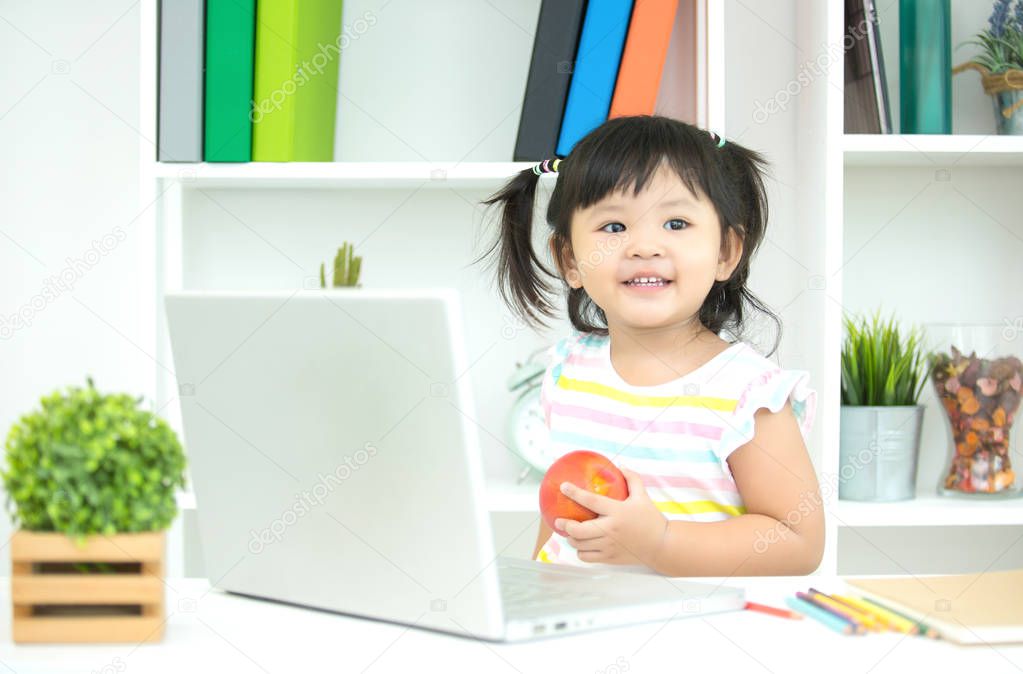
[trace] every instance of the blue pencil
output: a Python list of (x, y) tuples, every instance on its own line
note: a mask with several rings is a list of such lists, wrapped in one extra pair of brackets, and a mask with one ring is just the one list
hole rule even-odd
[(852, 624), (846, 620), (821, 609), (811, 603), (797, 597), (786, 597), (786, 603), (789, 607), (814, 619), (835, 631), (844, 634), (855, 634)]

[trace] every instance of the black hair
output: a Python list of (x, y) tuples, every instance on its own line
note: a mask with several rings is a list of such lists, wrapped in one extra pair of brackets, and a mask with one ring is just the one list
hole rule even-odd
[[(747, 288), (751, 258), (765, 236), (768, 208), (763, 176), (768, 163), (761, 154), (729, 140), (719, 148), (717, 138), (699, 127), (664, 116), (639, 115), (611, 118), (584, 136), (558, 164), (557, 178), (546, 212), (559, 269), (565, 269), (563, 261), (571, 252), (571, 221), (575, 212), (595, 204), (613, 192), (624, 192), (631, 184), (634, 194), (640, 193), (663, 162), (678, 176), (695, 196), (704, 195), (713, 205), (720, 220), (722, 248), (728, 250), (730, 229), (735, 231), (743, 242), (741, 258), (728, 280), (715, 281), (699, 312), (699, 321), (716, 335), (725, 328), (739, 340), (745, 325), (745, 304), (767, 315), (779, 328), (772, 354), (780, 341), (781, 320)], [(567, 311), (572, 325), (580, 331), (604, 335), (608, 334), (606, 316), (582, 288), (571, 288), (560, 275), (545, 267), (531, 245), (534, 202), (539, 176), (529, 167), (511, 178), (502, 188), (481, 203), (487, 206), (504, 205), (496, 241), (474, 264), (498, 251), (497, 279), (502, 300), (529, 325), (541, 327), (556, 314), (554, 281), (559, 281), (568, 292)]]

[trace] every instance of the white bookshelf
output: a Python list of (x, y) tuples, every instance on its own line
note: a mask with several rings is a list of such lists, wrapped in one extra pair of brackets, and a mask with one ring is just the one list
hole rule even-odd
[(843, 139), (845, 166), (862, 167), (911, 167), (915, 166), (932, 167), (1023, 167), (1023, 137), (968, 134), (956, 135), (904, 134), (875, 135), (871, 134), (847, 134)]
[[(512, 111), (512, 123), (495, 126), (484, 154), (459, 152), (449, 157), (411, 158), (399, 150), (381, 155), (354, 147), (358, 161), (328, 163), (160, 164), (146, 146), (140, 161), (140, 187), (149, 227), (139, 227), (139, 254), (154, 266), (142, 313), (145, 331), (161, 362), (171, 363), (162, 309), (162, 294), (172, 289), (276, 289), (306, 285), (340, 240), (365, 240), (364, 285), (450, 284), (462, 290), (473, 321), (467, 329), (472, 370), (487, 477), (487, 507), (493, 512), (533, 517), (537, 509), (536, 474), (517, 484), (523, 465), (500, 446), (506, 412), (513, 399), (502, 387), (513, 364), (555, 336), (526, 333), (502, 342), (495, 336), (509, 320), (487, 278), (465, 264), (491, 236), (477, 204), (528, 163), (509, 162), (529, 52), (539, 0), (516, 0), (509, 11), (521, 21), (483, 25), (506, 50), (490, 56), (496, 81), (509, 80), (508, 88), (485, 87)], [(797, 65), (842, 42), (843, 2), (801, 0), (757, 5), (717, 0), (706, 4), (706, 102), (700, 123), (767, 155), (772, 164), (768, 236), (753, 263), (752, 289), (781, 316), (785, 327), (776, 360), (784, 367), (809, 370), (818, 396), (818, 414), (808, 445), (822, 484), (838, 473), (842, 309), (870, 310), (880, 301), (915, 320), (957, 320), (978, 306), (956, 305), (953, 317), (938, 301), (922, 301), (914, 281), (922, 275), (941, 287), (938, 273), (895, 267), (870, 237), (903, 245), (899, 226), (873, 231), (917, 193), (920, 182), (933, 181), (935, 168), (953, 168), (953, 184), (977, 190), (984, 204), (1000, 196), (1006, 175), (1023, 178), (1023, 147), (1019, 139), (976, 134), (945, 136), (844, 136), (841, 62), (823, 72), (788, 98), (782, 110), (761, 120), (754, 112), (767, 100), (787, 95)], [(838, 543), (838, 529), (908, 526), (935, 533), (934, 549), (940, 549), (940, 528), (976, 524), (1023, 525), (1019, 503), (985, 504), (942, 499), (932, 495), (944, 457), (942, 418), (929, 415), (928, 456), (921, 459), (918, 499), (894, 504), (841, 503), (833, 491), (824, 490), (828, 540), (820, 573), (833, 573), (845, 557)], [(142, 3), (141, 130), (156, 138), (155, 1)], [(174, 427), (181, 430), (174, 383), (167, 369), (157, 365), (148, 374), (155, 399)], [(1021, 280), (1014, 256), (970, 263)], [(394, 3), (396, 32), (417, 23), (404, 13), (427, 11), (426, 6)], [(378, 116), (408, 104), (381, 89)], [(179, 531), (171, 537), (172, 554), (181, 557), (192, 533)], [(456, 24), (434, 40), (456, 39), (461, 29)], [(1023, 211), (1022, 196), (1008, 197), (1017, 214)], [(369, 114), (354, 113), (345, 118), (364, 124)], [(178, 501), (186, 509), (195, 505), (187, 493)], [(902, 217), (918, 223), (911, 207)]]
[(371, 188), (402, 189), (419, 187), (495, 189), (517, 172), (534, 164), (527, 162), (301, 162), (289, 163), (267, 162), (246, 163), (208, 163), (186, 164), (154, 163), (153, 177), (162, 181), (179, 183), (183, 188), (228, 188), (367, 189)]
[[(850, 134), (840, 137), (843, 160), (842, 238), (845, 251), (842, 275), (851, 282), (844, 284), (840, 302), (851, 311), (869, 312), (878, 307), (897, 313), (903, 325), (950, 322), (999, 324), (1023, 315), (1023, 305), (1014, 291), (1002, 292), (1001, 287), (1017, 288), (1023, 279), (1017, 262), (1023, 241), (1019, 215), (1023, 210), (1023, 198), (1018, 187), (1023, 179), (1023, 137), (996, 136), (990, 102), (976, 79), (953, 77), (953, 134), (945, 135), (894, 133), (890, 135)], [(925, 568), (927, 558), (953, 557), (960, 551), (947, 549), (956, 527), (994, 527), (1005, 532), (1005, 543), (979, 549), (971, 567), (961, 571), (983, 571), (995, 564), (1011, 563), (1007, 542), (1018, 539), (1023, 525), (1023, 500), (939, 496), (935, 491), (945, 474), (950, 445), (948, 422), (928, 383), (919, 401), (925, 408), (914, 499), (885, 503), (837, 501), (831, 513), (838, 528), (853, 529), (860, 535), (843, 537), (850, 544), (878, 545), (869, 539), (892, 540), (884, 531), (901, 526), (898, 535), (914, 539), (896, 554), (880, 553), (891, 563), (902, 565), (912, 556)], [(953, 0), (953, 45), (959, 44), (987, 25), (988, 4)], [(882, 37), (891, 91), (898, 95), (898, 7), (882, 8)], [(1017, 436), (1010, 447), (1016, 474), (1023, 463)], [(956, 64), (966, 60), (974, 53), (965, 48), (953, 51)], [(893, 102), (893, 124), (898, 125), (897, 100)], [(840, 548), (840, 562), (851, 554)]]
[(884, 503), (841, 501), (836, 516), (840, 518), (839, 526), (864, 528), (871, 527), (902, 527), (906, 526), (939, 528), (953, 526), (1023, 526), (1023, 508), (1017, 500), (994, 500), (987, 502), (979, 502), (974, 499), (938, 496), (933, 492), (918, 491), (914, 499), (903, 501)]

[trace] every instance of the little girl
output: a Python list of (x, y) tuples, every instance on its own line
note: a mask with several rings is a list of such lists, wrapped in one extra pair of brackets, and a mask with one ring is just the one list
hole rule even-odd
[[(815, 417), (816, 396), (806, 371), (782, 369), (743, 340), (725, 341), (720, 332), (742, 335), (747, 307), (764, 313), (781, 328), (780, 320), (747, 289), (751, 258), (764, 237), (768, 212), (762, 172), (767, 163), (760, 154), (684, 122), (657, 116), (614, 117), (589, 133), (561, 160), (546, 160), (518, 174), (483, 204), (503, 206), (499, 236), (484, 257), (497, 250), (497, 276), (502, 299), (527, 323), (541, 327), (557, 310), (549, 278), (561, 280), (567, 291), (567, 313), (574, 329), (548, 350), (550, 361), (542, 381), (541, 401), (555, 454), (584, 449), (601, 453), (619, 467), (627, 478), (630, 496), (622, 502), (564, 483), (562, 492), (599, 516), (589, 521), (556, 519), (554, 532), (541, 523), (534, 559), (577, 566), (609, 566), (672, 576), (788, 575), (812, 573), (822, 560), (824, 520), (818, 482), (804, 442)], [(558, 174), (546, 213), (556, 274), (542, 263), (531, 246), (534, 197), (541, 172)]]

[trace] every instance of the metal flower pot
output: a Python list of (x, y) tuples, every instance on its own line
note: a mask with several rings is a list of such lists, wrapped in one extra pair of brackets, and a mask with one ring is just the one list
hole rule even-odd
[(924, 409), (923, 405), (901, 406), (843, 406), (841, 407), (840, 428), (839, 499), (856, 501), (896, 501), (915, 498), (916, 471)]

